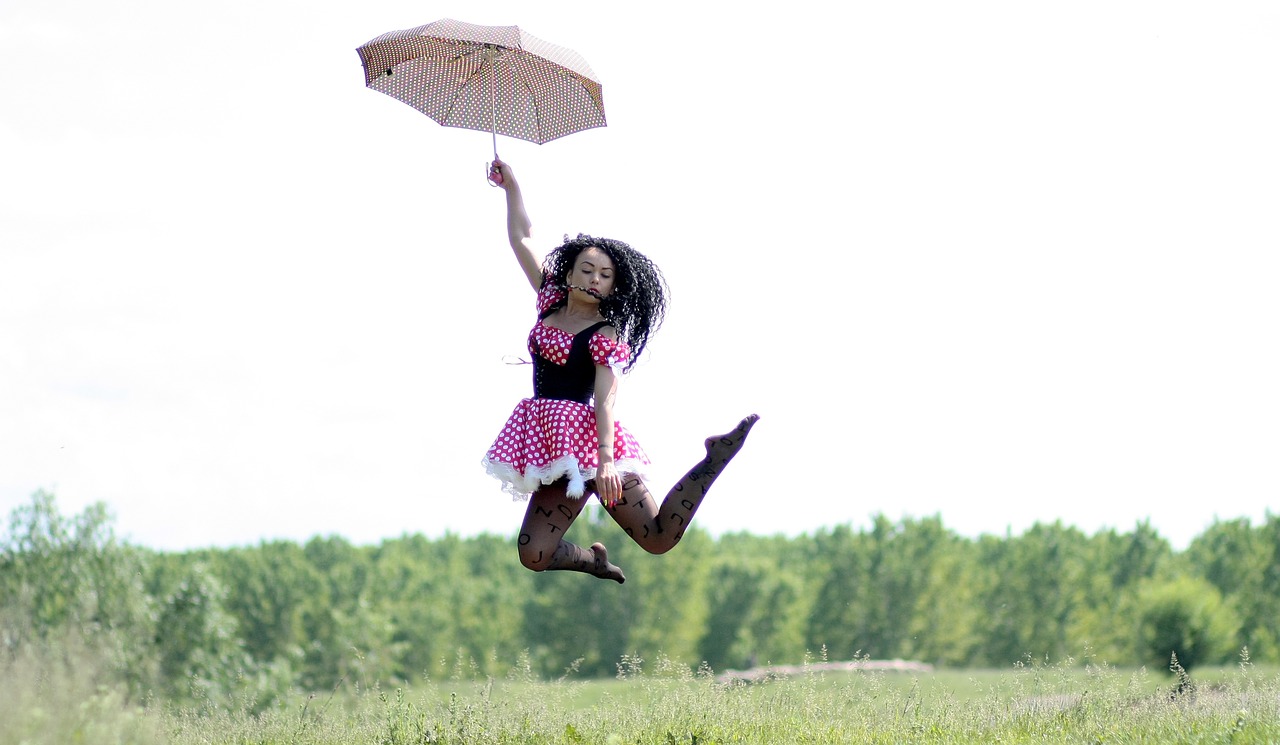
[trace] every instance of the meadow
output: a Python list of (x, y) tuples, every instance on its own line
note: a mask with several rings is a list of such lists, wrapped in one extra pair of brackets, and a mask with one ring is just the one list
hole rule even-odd
[[(118, 542), (102, 504), (66, 519), (43, 493), (15, 512), (0, 537), (0, 745), (397, 745), (436, 743), (1019, 743), (1280, 743), (1280, 573), (1280, 515), (1257, 527), (1238, 521), (1213, 526), (1185, 552), (1176, 553), (1148, 527), (1088, 536), (1066, 525), (1037, 526), (1023, 535), (962, 540), (933, 519), (895, 524), (880, 518), (869, 532), (842, 528), (798, 539), (687, 534), (681, 545), (686, 563), (632, 561), (626, 592), (490, 560), (506, 539), (411, 536), (361, 548), (334, 537), (169, 555)], [(891, 660), (930, 660), (883, 668)]]
[(796, 675), (747, 684), (722, 682), (708, 669), (695, 670), (662, 658), (651, 662), (623, 657), (616, 679), (540, 681), (523, 662), (500, 680), (459, 669), (455, 678), (396, 688), (366, 687), (345, 680), (323, 693), (293, 693), (265, 711), (249, 700), (222, 704), (209, 700), (176, 705), (153, 699), (131, 704), (120, 689), (98, 683), (78, 665), (10, 664), (0, 684), (1, 745), (70, 743), (176, 745), (380, 745), (501, 743), (654, 745), (732, 743), (1269, 743), (1280, 742), (1280, 669), (1255, 667), (1245, 658), (1235, 667), (1197, 669), (1194, 680), (1164, 671), (1121, 669), (1069, 660), (1054, 665), (1028, 662), (1003, 670), (940, 670), (931, 672), (831, 671), (813, 663)]

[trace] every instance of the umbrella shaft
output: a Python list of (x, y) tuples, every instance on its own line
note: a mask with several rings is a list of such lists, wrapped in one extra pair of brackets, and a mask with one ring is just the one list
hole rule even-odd
[(495, 69), (495, 60), (494, 62), (495, 49), (490, 47), (486, 55), (489, 67), (488, 78), (490, 95), (491, 127), (494, 155), (494, 161), (498, 159), (496, 148), (496, 92)]

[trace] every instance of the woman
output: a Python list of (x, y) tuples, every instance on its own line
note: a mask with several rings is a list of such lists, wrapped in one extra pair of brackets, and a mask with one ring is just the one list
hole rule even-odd
[(649, 459), (629, 431), (613, 418), (618, 377), (629, 369), (661, 323), (666, 308), (665, 281), (655, 264), (623, 242), (580, 235), (555, 249), (540, 263), (531, 247), (531, 225), (517, 180), (509, 164), (494, 160), (492, 180), (506, 191), (508, 235), (513, 251), (537, 297), (538, 320), (528, 338), (534, 362), (534, 397), (520, 402), (486, 456), (485, 466), (514, 496), (530, 498), (518, 540), (521, 563), (529, 569), (578, 571), (621, 582), (626, 579), (600, 542), (586, 550), (563, 539), (590, 494), (596, 494), (608, 513), (641, 548), (656, 555), (676, 546), (714, 479), (742, 446), (758, 416), (746, 416), (732, 432), (705, 440), (707, 455), (670, 490), (661, 504), (650, 494), (642, 478)]

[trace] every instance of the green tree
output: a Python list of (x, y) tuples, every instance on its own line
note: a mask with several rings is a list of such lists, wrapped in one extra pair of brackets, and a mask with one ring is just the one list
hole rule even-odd
[(523, 622), (523, 605), (533, 574), (519, 563), (512, 539), (484, 534), (452, 546), (451, 554), (443, 559), (449, 575), (452, 579), (442, 600), (452, 608), (456, 629), (455, 646), (458, 654), (476, 661), (480, 670), (487, 675), (505, 675), (522, 655), (525, 648), (519, 635)]
[(789, 539), (782, 536), (762, 537), (739, 533), (722, 536), (714, 547), (706, 598), (707, 616), (705, 633), (698, 645), (698, 655), (714, 669), (739, 668), (762, 664), (798, 663), (804, 659), (806, 623), (811, 609), (812, 592), (806, 579), (813, 559), (808, 550), (812, 540), (807, 538)]
[(978, 543), (981, 606), (986, 610), (986, 623), (981, 644), (975, 659), (978, 663), (1004, 666), (1026, 659), (1060, 661), (1080, 653), (1069, 633), (1075, 615), (1082, 606), (1084, 564), (1087, 540), (1079, 530), (1056, 522), (1049, 525), (1038, 523), (1017, 538), (984, 536)]
[(1280, 662), (1280, 516), (1268, 513), (1265, 522), (1260, 531), (1265, 559), (1261, 576), (1262, 580), (1258, 599), (1260, 607), (1256, 609), (1256, 624), (1250, 632), (1249, 642), (1257, 647), (1262, 659), (1273, 662)]
[(869, 559), (866, 555), (865, 544), (849, 525), (840, 525), (829, 531), (819, 531), (815, 537), (819, 559), (815, 561), (814, 572), (820, 578), (806, 633), (807, 645), (811, 650), (825, 649), (830, 658), (848, 660), (865, 649), (865, 625), (862, 610), (867, 604), (869, 595), (866, 591)]
[(1252, 659), (1261, 662), (1280, 662), (1280, 585), (1280, 576), (1275, 565), (1280, 559), (1280, 519), (1269, 515), (1265, 524), (1254, 528), (1246, 518), (1228, 521), (1216, 521), (1192, 541), (1184, 555), (1182, 564), (1189, 571), (1213, 584), (1235, 611), (1240, 621), (1240, 630), (1235, 646), (1248, 648)]
[[(286, 541), (270, 541), (251, 547), (233, 549), (215, 554), (212, 567), (227, 589), (224, 607), (234, 617), (246, 650), (257, 663), (284, 668), (284, 675), (291, 678), (300, 668), (308, 641), (307, 628), (315, 624), (312, 615), (327, 612), (328, 595), (325, 579), (310, 565), (300, 545)], [(308, 686), (330, 687), (335, 681), (303, 681)]]
[(842, 660), (858, 654), (881, 658), (926, 656), (936, 660), (964, 660), (978, 643), (972, 632), (976, 619), (972, 601), (975, 592), (967, 580), (966, 544), (944, 528), (937, 516), (921, 520), (907, 519), (895, 524), (878, 514), (870, 530), (856, 534), (844, 527), (817, 538), (825, 570), (810, 619), (809, 640), (813, 647), (826, 646), (829, 656)]
[(108, 669), (123, 677), (136, 693), (156, 681), (156, 658), (151, 644), (156, 622), (154, 602), (146, 592), (142, 580), (147, 564), (147, 553), (117, 541), (106, 505), (95, 503), (70, 519), (61, 516), (53, 493), (37, 491), (30, 504), (16, 508), (10, 515), (7, 531), (0, 538), (0, 618), (2, 643), (12, 648), (25, 644), (39, 644), (53, 649), (63, 643), (81, 644), (101, 654)]
[(1083, 559), (1081, 602), (1069, 626), (1069, 636), (1082, 653), (1107, 662), (1129, 664), (1133, 662), (1133, 628), (1131, 622), (1135, 595), (1140, 584), (1156, 576), (1170, 566), (1173, 554), (1167, 541), (1160, 537), (1146, 520), (1137, 524), (1131, 533), (1120, 534), (1113, 530), (1100, 531), (1088, 540)]
[(413, 680), (422, 677), (437, 677), (445, 674), (456, 649), (455, 630), (446, 592), (449, 580), (440, 563), (435, 559), (433, 543), (419, 533), (385, 541), (374, 551), (374, 573), (370, 594), (387, 613), (391, 627), (391, 647), (394, 660), (393, 673), (402, 680)]
[(907, 623), (909, 641), (900, 648), (900, 656), (941, 665), (963, 665), (970, 661), (980, 642), (984, 622), (978, 601), (978, 589), (974, 581), (976, 554), (971, 543), (944, 529), (940, 519), (936, 517), (911, 524), (909, 540), (914, 543), (916, 556), (912, 561), (912, 571), (918, 575), (914, 583), (915, 598)]
[(664, 656), (673, 661), (695, 666), (701, 661), (697, 645), (705, 634), (707, 619), (707, 591), (715, 545), (705, 532), (695, 527), (687, 531), (674, 549), (662, 555), (651, 555), (640, 550), (629, 541), (621, 555), (628, 562), (624, 566), (628, 574), (627, 597), (631, 602), (625, 652), (651, 660)]
[(742, 653), (740, 640), (747, 632), (748, 619), (760, 601), (763, 571), (761, 567), (735, 561), (719, 563), (713, 570), (707, 599), (708, 607), (707, 632), (698, 645), (699, 656), (714, 668), (749, 667), (755, 663), (754, 649)]
[(321, 595), (310, 602), (303, 616), (304, 640), (301, 679), (311, 689), (328, 688), (342, 681), (371, 687), (377, 683), (396, 679), (396, 648), (392, 640), (394, 631), (389, 612), (371, 592), (374, 575), (373, 550), (355, 547), (342, 537), (313, 537), (303, 546), (303, 555), (321, 581)]
[(1143, 583), (1137, 596), (1136, 615), (1138, 626), (1136, 637), (1136, 653), (1143, 663), (1158, 669), (1168, 667), (1174, 653), (1183, 668), (1189, 670), (1196, 666), (1228, 662), (1236, 653), (1235, 640), (1238, 623), (1215, 587), (1203, 579), (1183, 576), (1172, 580), (1153, 580)]
[(209, 572), (205, 564), (197, 562), (190, 565), (176, 584), (161, 600), (156, 638), (163, 687), (172, 698), (182, 699), (192, 695), (201, 700), (224, 700), (239, 689), (242, 676), (252, 668), (252, 660), (244, 651), (236, 632), (235, 620), (223, 607), (226, 591), (222, 583)]
[(518, 563), (513, 540), (486, 534), (466, 540), (451, 534), (432, 542), (418, 534), (384, 542), (374, 554), (375, 577), (371, 589), (371, 602), (378, 598), (392, 628), (391, 644), (397, 658), (396, 673), (405, 679), (459, 675), (503, 675), (522, 657), (526, 645), (522, 633), (531, 574)]

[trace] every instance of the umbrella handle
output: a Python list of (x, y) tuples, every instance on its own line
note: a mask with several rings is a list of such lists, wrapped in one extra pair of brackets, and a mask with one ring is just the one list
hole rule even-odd
[(500, 187), (504, 181), (500, 171), (496, 165), (497, 159), (495, 153), (495, 159), (493, 163), (486, 163), (486, 176), (490, 186), (496, 187)]
[(496, 147), (496, 106), (495, 99), (496, 93), (494, 79), (494, 55), (495, 51), (494, 47), (489, 47), (485, 56), (488, 68), (488, 86), (490, 95), (491, 132), (493, 140), (494, 158), (489, 170), (487, 178), (491, 186), (500, 187), (504, 181), (497, 166), (498, 158)]

